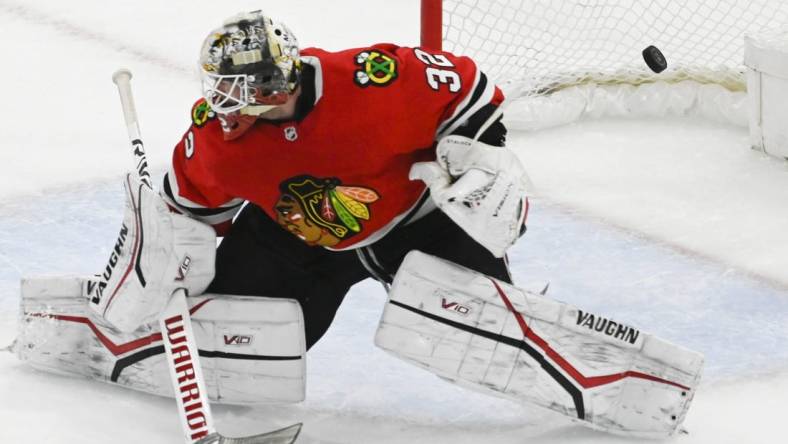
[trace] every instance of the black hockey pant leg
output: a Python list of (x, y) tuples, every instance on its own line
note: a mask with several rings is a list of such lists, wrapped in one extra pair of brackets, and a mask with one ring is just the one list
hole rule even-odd
[(283, 229), (266, 215), (259, 207), (250, 204), (245, 207), (218, 248), (216, 262), (216, 275), (208, 291), (217, 293), (297, 299), (304, 313), (307, 349), (313, 346), (327, 331), (346, 293), (352, 285), (368, 276), (353, 252), (332, 252), (319, 247), (311, 247)]
[(485, 248), (474, 240), (445, 214), (439, 210), (435, 210), (420, 219), (409, 224), (398, 228), (370, 248), (385, 270), (387, 275), (393, 276), (410, 250), (417, 250), (447, 260), (508, 283), (512, 282), (507, 260), (503, 258), (497, 258)]

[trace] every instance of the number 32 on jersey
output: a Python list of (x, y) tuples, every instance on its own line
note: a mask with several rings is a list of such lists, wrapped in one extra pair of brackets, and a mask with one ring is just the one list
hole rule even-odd
[(458, 73), (451, 69), (455, 66), (447, 57), (441, 54), (431, 54), (417, 48), (414, 51), (415, 56), (423, 63), (428, 66), (425, 71), (427, 82), (432, 89), (438, 91), (442, 84), (447, 85), (450, 92), (455, 93), (461, 90), (461, 79)]

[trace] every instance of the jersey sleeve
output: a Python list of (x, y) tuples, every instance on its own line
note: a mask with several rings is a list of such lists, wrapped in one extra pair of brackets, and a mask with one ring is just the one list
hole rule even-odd
[[(501, 90), (477, 66), (473, 60), (467, 57), (454, 55), (448, 52), (432, 51), (419, 48), (398, 48), (396, 52), (406, 68), (404, 72), (410, 85), (414, 88), (423, 90), (423, 95), (441, 104), (439, 121), (436, 133), (436, 139), (452, 134), (462, 134), (472, 138), (503, 101), (504, 96)], [(498, 118), (495, 124), (490, 126), (482, 138), (488, 143), (502, 147), (506, 131)]]
[(217, 182), (211, 170), (215, 149), (211, 150), (221, 136), (220, 124), (202, 98), (192, 108), (192, 125), (174, 149), (171, 167), (164, 176), (161, 191), (162, 196), (172, 209), (213, 226), (219, 235), (224, 235), (231, 223), (232, 219), (244, 203), (243, 199), (227, 194)]

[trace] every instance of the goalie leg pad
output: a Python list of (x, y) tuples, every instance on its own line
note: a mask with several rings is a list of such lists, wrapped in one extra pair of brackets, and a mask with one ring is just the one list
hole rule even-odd
[(376, 345), (403, 359), (460, 384), (496, 395), (537, 404), (563, 414), (590, 427), (624, 435), (657, 438), (672, 435), (682, 422), (700, 379), (703, 357), (698, 353), (677, 346), (631, 327), (539, 295), (523, 291), (447, 261), (414, 251), (409, 254), (397, 273), (375, 339)]
[(94, 312), (121, 331), (132, 332), (144, 323), (153, 323), (164, 308), (175, 288), (185, 288), (191, 294), (200, 294), (207, 288), (214, 276), (216, 237), (214, 230), (210, 226), (182, 215), (171, 213), (163, 199), (135, 176), (128, 174), (125, 182), (126, 208), (120, 233), (104, 270), (94, 279), (86, 280), (83, 290)]
[[(305, 347), (303, 314), (297, 301), (289, 299), (207, 294), (188, 298), (197, 345), (210, 399), (215, 402), (230, 404), (254, 404), (274, 402), (299, 402), (305, 398)], [(173, 396), (168, 367), (158, 323), (144, 325), (131, 333), (120, 332), (90, 310), (81, 292), (85, 279), (76, 277), (27, 279), (22, 281), (22, 314), (16, 346), (17, 357), (33, 367), (45, 371), (91, 378), (162, 396)]]

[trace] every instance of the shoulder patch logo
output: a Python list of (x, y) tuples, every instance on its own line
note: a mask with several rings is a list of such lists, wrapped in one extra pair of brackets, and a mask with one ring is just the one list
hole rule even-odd
[(397, 68), (397, 61), (393, 58), (380, 52), (373, 50), (368, 50), (360, 53), (355, 56), (356, 65), (360, 65), (361, 69), (355, 72), (355, 81), (359, 86), (366, 87), (370, 85), (381, 86), (385, 86), (391, 83), (398, 77)]
[(199, 128), (203, 126), (210, 120), (216, 117), (216, 114), (212, 110), (206, 100), (203, 98), (198, 101), (193, 107), (191, 112), (191, 116), (193, 125)]
[(317, 245), (331, 247), (363, 230), (361, 221), (371, 219), (371, 212), (369, 206), (381, 198), (374, 190), (364, 187), (343, 185), (338, 178), (320, 178), (304, 175), (285, 180), (280, 185), (281, 194), (274, 208), (277, 222), (284, 228), (311, 246)]

